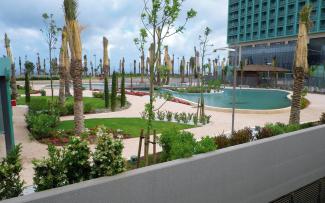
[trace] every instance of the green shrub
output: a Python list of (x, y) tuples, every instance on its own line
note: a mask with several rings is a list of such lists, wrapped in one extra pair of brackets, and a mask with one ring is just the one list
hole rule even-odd
[(274, 124), (266, 124), (265, 127), (266, 128), (270, 129), (274, 135), (278, 135), (283, 134), (287, 131), (285, 131), (286, 125), (282, 123), (278, 123)]
[(94, 113), (95, 111), (95, 110), (92, 104), (90, 103), (84, 103), (84, 113), (86, 114), (90, 113)]
[(231, 145), (237, 145), (249, 142), (253, 139), (252, 130), (248, 128), (247, 128), (234, 132), (231, 136), (230, 141)]
[(68, 116), (69, 115), (73, 115), (74, 113), (74, 103), (72, 102), (66, 102), (65, 105), (66, 111)]
[(204, 115), (205, 116), (200, 116), (199, 119), (200, 123), (203, 125), (207, 124), (206, 123), (206, 116)]
[(307, 108), (310, 104), (310, 102), (307, 98), (303, 97), (301, 99), (301, 109), (303, 109)]
[(288, 125), (281, 123), (278, 123), (274, 124), (267, 124), (265, 127), (270, 129), (274, 135), (274, 136), (296, 131), (302, 129), (302, 127), (298, 124)]
[(92, 171), (91, 173), (93, 178), (96, 178), (106, 176), (110, 176), (118, 174), (124, 172), (126, 167), (125, 162), (122, 156), (123, 148), (123, 144), (121, 140), (117, 140), (113, 139), (111, 135), (110, 135), (106, 133), (104, 134), (98, 138), (98, 143), (95, 151), (93, 154), (93, 162)]
[(207, 137), (203, 137), (201, 140), (196, 143), (195, 148), (195, 154), (207, 153), (208, 152), (215, 151), (217, 148), (216, 144), (213, 138)]
[(0, 200), (8, 199), (11, 198), (19, 196), (22, 193), (23, 189), (24, 182), (22, 181), (20, 177), (20, 173), (22, 169), (21, 158), (20, 160), (21, 152), (21, 145), (17, 145), (0, 163)]
[(230, 140), (226, 135), (222, 134), (223, 135), (220, 135), (216, 137), (215, 138), (214, 140), (217, 147), (219, 149), (227, 148), (227, 147), (231, 146)]
[(49, 102), (47, 98), (39, 97), (32, 99), (29, 104), (29, 112), (36, 113), (48, 113), (50, 109), (52, 104)]
[(182, 122), (186, 124), (189, 122), (186, 112), (185, 114), (184, 112), (180, 114), (179, 117)]
[(94, 98), (104, 99), (104, 93), (102, 92), (93, 92), (92, 94)]
[(211, 119), (211, 115), (205, 115), (205, 120), (207, 124), (209, 124)]
[(112, 77), (112, 86), (111, 101), (111, 111), (115, 112), (114, 111), (116, 110), (117, 94), (118, 89), (117, 84), (118, 80), (117, 82), (118, 79), (115, 71), (114, 70)]
[(162, 157), (162, 158), (169, 161), (181, 158), (184, 158), (191, 157), (194, 153), (196, 142), (194, 138), (194, 135), (188, 132), (180, 131), (178, 131), (174, 129), (166, 131), (160, 136), (159, 143), (163, 148)]
[(65, 116), (69, 115), (68, 109), (65, 103), (64, 106), (60, 106), (60, 104), (57, 108), (59, 112), (60, 116)]
[(198, 117), (199, 116), (195, 115), (193, 117), (193, 122), (196, 127), (198, 124)]
[(104, 96), (105, 104), (105, 108), (109, 108), (109, 93), (108, 78), (106, 74), (104, 81)]
[(173, 118), (173, 113), (169, 111), (166, 112), (166, 117), (169, 122), (171, 122)]
[(121, 103), (121, 107), (125, 107), (126, 103), (126, 99), (125, 84), (125, 72), (123, 67), (122, 71), (121, 86), (121, 97), (120, 101)]
[(191, 122), (193, 118), (194, 114), (192, 113), (188, 113), (187, 116), (189, 122)]
[(301, 126), (297, 124), (292, 124), (294, 125), (287, 125), (285, 129), (285, 133), (293, 132), (297, 131), (301, 129)]
[(27, 71), (26, 70), (25, 77), (25, 103), (28, 104), (29, 104), (31, 99), (30, 94), (30, 84), (29, 75)]
[(43, 114), (36, 114), (28, 113), (26, 116), (26, 122), (28, 127), (30, 131), (31, 136), (36, 139), (48, 138), (52, 136), (52, 133), (54, 129), (58, 126), (59, 122), (59, 116), (55, 115)]
[(325, 113), (322, 113), (321, 117), (320, 118), (320, 122), (321, 124), (325, 124)]
[(261, 128), (258, 132), (256, 136), (257, 139), (263, 139), (275, 136), (275, 135), (272, 130), (273, 129), (271, 129), (267, 127), (262, 127), (264, 128)]
[(157, 113), (157, 117), (160, 121), (164, 121), (166, 115), (165, 112), (158, 111)]
[(63, 154), (62, 150), (58, 149), (53, 146), (49, 146), (48, 149), (48, 158), (44, 158), (40, 160), (33, 160), (33, 162), (35, 174), (33, 179), (36, 191), (42, 191), (50, 189), (64, 186), (69, 184), (68, 179), (66, 173), (65, 165), (63, 163)]
[(42, 89), (43, 90), (40, 90), (41, 97), (42, 96), (46, 96), (46, 91)]
[(87, 180), (90, 178), (90, 174), (91, 170), (89, 158), (90, 158), (90, 150), (87, 143), (76, 137), (72, 137), (74, 138), (71, 138), (68, 144), (64, 149), (63, 164), (65, 167), (66, 172), (68, 180), (69, 183), (72, 184)]

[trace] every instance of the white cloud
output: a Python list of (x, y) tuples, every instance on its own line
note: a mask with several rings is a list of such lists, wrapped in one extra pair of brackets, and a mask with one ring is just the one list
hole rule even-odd
[[(97, 0), (96, 2), (87, 0), (79, 0), (79, 20), (82, 25), (86, 26), (86, 30), (82, 33), (83, 47), (84, 53), (88, 55), (90, 60), (94, 60), (92, 56), (96, 53), (98, 61), (102, 54), (102, 37), (105, 36), (110, 40), (110, 55), (113, 66), (117, 67), (120, 59), (124, 56), (126, 60), (131, 62), (138, 57), (138, 52), (132, 40), (138, 35), (138, 31), (142, 26), (140, 19), (140, 14), (142, 10), (143, 0)], [(31, 60), (36, 59), (36, 52), (40, 52), (42, 57), (47, 57), (46, 43), (39, 29), (43, 27), (41, 16), (42, 12), (54, 13), (59, 26), (63, 24), (62, 0), (53, 0), (49, 1), (39, 0), (30, 0), (26, 1), (16, 0), (12, 0), (3, 2), (0, 12), (0, 43), (3, 44), (3, 31), (9, 32), (12, 42), (13, 51), (16, 57), (21, 56), (23, 59), (26, 53)], [(166, 40), (165, 44), (169, 46), (170, 54), (174, 53), (176, 58), (184, 56), (188, 58), (193, 54), (193, 47), (198, 44), (198, 35), (202, 33), (205, 27), (209, 26), (213, 31), (211, 35), (211, 41), (219, 47), (226, 46), (227, 8), (227, 0), (185, 0), (182, 17), (179, 23), (183, 20), (186, 14), (186, 10), (193, 8), (199, 12), (197, 16), (189, 22), (183, 34), (176, 35)], [(10, 9), (15, 6), (14, 12), (8, 12)], [(0, 55), (4, 54), (4, 49), (0, 49)], [(30, 8), (33, 4), (33, 9)]]

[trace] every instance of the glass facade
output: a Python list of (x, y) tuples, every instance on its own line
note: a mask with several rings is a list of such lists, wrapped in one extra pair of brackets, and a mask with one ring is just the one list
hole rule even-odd
[[(296, 41), (289, 41), (288, 43), (282, 42), (271, 44), (261, 44), (254, 46), (242, 46), (241, 55), (242, 61), (244, 61), (248, 64), (256, 64), (271, 65), (274, 58), (276, 61), (276, 66), (281, 67), (291, 70), (293, 66), (294, 60), (295, 55)], [(309, 49), (308, 60), (310, 65), (321, 65), (325, 64), (325, 38), (318, 38), (316, 39), (311, 39), (309, 45)], [(239, 56), (234, 53), (230, 53), (230, 64), (237, 64), (238, 60), (236, 62), (234, 59)]]
[[(249, 64), (271, 64), (273, 59), (276, 59), (277, 65), (284, 68), (291, 69), (293, 65), (296, 42), (292, 40), (297, 36), (299, 25), (299, 10), (306, 4), (311, 4), (313, 8), (311, 16), (313, 23), (311, 34), (325, 33), (325, 0), (229, 0), (228, 29), (228, 33), (227, 40), (229, 45), (233, 47), (241, 45), (242, 49), (241, 53), (243, 62), (244, 60)], [(325, 38), (310, 39), (309, 50), (309, 61), (310, 65), (325, 64)], [(230, 53), (230, 62), (234, 63), (235, 53)], [(277, 41), (277, 43), (272, 43), (272, 41)]]
[(233, 45), (239, 43), (262, 40), (274, 39), (274, 38), (295, 36), (298, 32), (299, 20), (299, 12), (305, 4), (311, 4), (313, 7), (311, 17), (313, 21), (314, 25), (311, 31), (313, 33), (325, 32), (325, 0), (229, 0), (228, 17), (228, 35), (227, 39), (229, 45)]

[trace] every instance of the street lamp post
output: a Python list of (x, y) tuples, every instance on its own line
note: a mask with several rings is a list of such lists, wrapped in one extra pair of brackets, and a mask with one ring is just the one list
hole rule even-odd
[[(236, 91), (237, 79), (237, 75), (236, 66), (238, 66), (238, 62), (237, 64), (234, 64), (234, 74), (233, 85), (232, 102), (232, 121), (231, 134), (233, 134), (235, 130), (234, 129), (235, 118), (236, 102)], [(237, 53), (238, 50), (226, 47), (224, 48), (215, 49), (214, 52), (217, 52), (218, 50), (223, 51), (233, 52)], [(241, 47), (239, 47), (239, 58), (238, 56), (239, 62), (241, 59)], [(237, 54), (235, 56), (236, 59), (234, 60), (237, 60)]]
[[(95, 70), (97, 70), (97, 55), (95, 54), (93, 55), (95, 59), (95, 68), (94, 66)], [(96, 71), (96, 72), (97, 72), (98, 71)], [(95, 75), (96, 75), (96, 74), (95, 73)]]

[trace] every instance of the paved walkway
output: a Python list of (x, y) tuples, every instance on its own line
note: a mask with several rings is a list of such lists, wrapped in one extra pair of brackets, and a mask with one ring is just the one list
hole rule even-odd
[[(33, 171), (31, 161), (36, 158), (38, 159), (47, 155), (46, 146), (35, 141), (30, 140), (24, 119), (24, 115), (27, 109), (26, 107), (13, 107), (14, 119), (14, 126), (16, 143), (23, 143), (23, 149), (22, 156), (24, 169), (22, 173), (22, 176), (25, 181), (27, 186), (32, 184)], [(216, 136), (223, 132), (228, 132), (231, 128), (231, 113), (206, 110), (206, 114), (211, 115), (211, 123), (205, 126), (199, 128), (189, 129), (189, 131), (194, 133), (196, 138), (200, 138), (204, 136)], [(289, 111), (281, 113), (273, 114), (250, 114), (236, 113), (235, 129), (240, 129), (246, 127), (253, 127), (257, 125), (261, 126), (267, 123), (282, 122), (287, 123), (289, 116)], [(140, 112), (144, 111), (144, 104), (150, 100), (148, 96), (143, 97), (127, 96), (128, 101), (132, 104), (129, 109), (118, 112), (85, 115), (85, 119), (96, 118), (128, 117), (140, 117)], [(325, 112), (325, 95), (310, 94), (306, 97), (311, 101), (311, 105), (301, 112), (302, 122), (314, 121), (318, 120), (322, 112)], [(124, 140), (124, 147), (123, 156), (126, 158), (137, 154), (138, 144), (138, 138)], [(168, 110), (174, 112), (188, 112), (195, 113), (196, 109), (192, 106), (188, 106), (171, 102), (167, 102), (161, 110)], [(0, 156), (4, 156), (4, 142), (3, 135), (0, 139)], [(164, 101), (158, 98), (155, 106), (160, 106)], [(73, 116), (62, 117), (62, 120), (72, 120)], [(91, 96), (91, 92), (85, 91), (84, 96)]]

